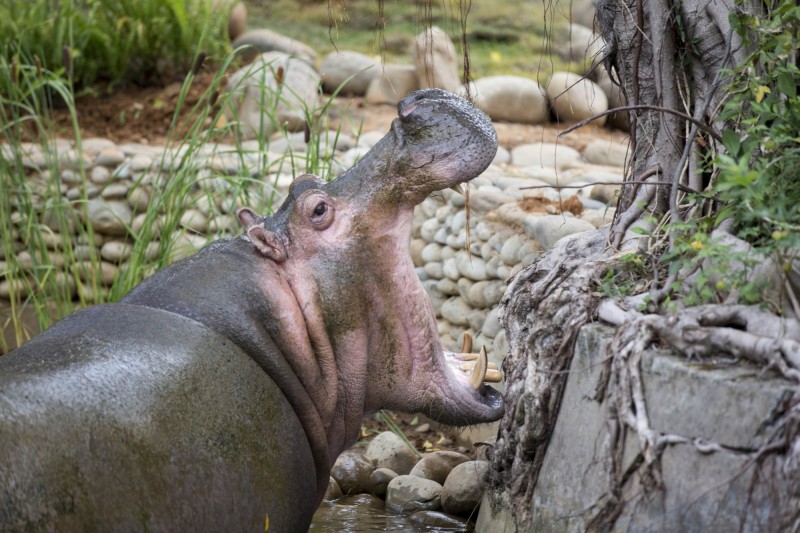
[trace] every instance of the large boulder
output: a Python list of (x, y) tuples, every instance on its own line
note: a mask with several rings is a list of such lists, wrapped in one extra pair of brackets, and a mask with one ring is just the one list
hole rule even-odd
[(417, 72), (418, 83), (421, 88), (437, 87), (455, 93), (461, 85), (458, 70), (458, 64), (455, 46), (447, 34), (441, 29), (435, 26), (421, 33), (416, 37), (413, 50), (413, 54)]
[(247, 32), (239, 36), (233, 41), (232, 45), (234, 49), (245, 47), (241, 52), (244, 59), (249, 61), (257, 57), (259, 53), (270, 52), (280, 52), (304, 58), (312, 63), (316, 61), (317, 55), (313, 48), (300, 41), (291, 38), (269, 29), (256, 29)]
[(320, 70), (323, 82), (323, 90), (330, 95), (338, 89), (341, 95), (365, 96), (370, 83), (380, 72), (380, 63), (374, 59), (355, 51), (333, 51), (323, 58)]
[[(554, 72), (545, 88), (551, 108), (559, 121), (569, 123), (581, 121), (604, 112), (608, 110), (608, 100), (602, 89), (596, 84), (587, 78), (568, 72)], [(594, 120), (593, 124), (600, 126), (604, 125), (607, 117), (603, 115)]]
[[(475, 81), (470, 85), (469, 92), (473, 98), (475, 105), (485, 112), (494, 120), (530, 124), (538, 124), (543, 123), (547, 120), (549, 113), (546, 94), (539, 84), (534, 80), (518, 76), (502, 75), (481, 78)], [(462, 87), (459, 92), (466, 97), (466, 88)]]
[(372, 104), (386, 104), (395, 105), (409, 93), (419, 88), (419, 83), (417, 77), (417, 70), (414, 65), (394, 64), (386, 64), (381, 68), (376, 76), (372, 80), (366, 92), (366, 102)]
[(232, 93), (230, 114), (229, 118), (238, 123), (240, 133), (243, 139), (251, 139), (262, 133), (265, 137), (281, 128), (291, 131), (299, 131), (305, 128), (307, 112), (315, 110), (319, 103), (319, 93), (320, 75), (305, 61), (282, 52), (267, 52), (258, 57), (253, 63), (240, 69), (231, 76), (227, 85), (227, 90)]

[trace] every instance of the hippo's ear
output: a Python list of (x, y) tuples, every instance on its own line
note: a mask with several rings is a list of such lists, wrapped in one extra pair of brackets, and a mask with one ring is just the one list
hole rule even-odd
[(238, 210), (236, 214), (238, 219), (243, 227), (247, 229), (259, 222), (259, 218), (256, 214), (250, 207), (245, 207)]
[(286, 258), (286, 249), (280, 237), (274, 233), (259, 225), (255, 225), (247, 229), (247, 234), (254, 246), (265, 256), (277, 263), (283, 262)]

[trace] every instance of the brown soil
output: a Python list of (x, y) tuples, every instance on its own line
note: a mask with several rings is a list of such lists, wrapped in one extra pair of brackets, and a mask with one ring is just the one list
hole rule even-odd
[(583, 205), (575, 195), (565, 199), (556, 201), (545, 198), (531, 197), (523, 199), (519, 203), (520, 207), (527, 212), (536, 213), (550, 213), (557, 214), (565, 212), (570, 212), (576, 216), (580, 216), (583, 212)]

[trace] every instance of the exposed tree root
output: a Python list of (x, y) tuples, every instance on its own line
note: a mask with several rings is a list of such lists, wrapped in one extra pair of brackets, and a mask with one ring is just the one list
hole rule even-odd
[[(800, 323), (793, 319), (784, 319), (750, 306), (733, 305), (729, 306), (714, 305), (685, 309), (673, 316), (647, 315), (624, 310), (611, 300), (604, 300), (597, 308), (597, 317), (618, 327), (609, 349), (609, 367), (598, 388), (598, 399), (609, 399), (609, 430), (611, 446), (606, 469), (609, 486), (608, 495), (596, 505), (588, 530), (593, 531), (607, 531), (613, 528), (626, 503), (621, 496), (623, 487), (635, 470), (641, 480), (645, 494), (662, 487), (659, 456), (667, 446), (679, 444), (692, 445), (701, 453), (748, 453), (745, 469), (764, 460), (765, 456), (778, 453), (786, 457), (781, 470), (786, 479), (798, 479), (800, 472), (800, 345), (796, 339), (800, 332)], [(644, 351), (659, 339), (668, 342), (673, 348), (691, 358), (697, 358), (726, 353), (778, 371), (786, 378), (799, 384), (788, 408), (774, 424), (774, 429), (764, 445), (753, 451), (733, 450), (718, 443), (655, 431), (650, 427), (640, 373), (641, 357)], [(625, 435), (628, 430), (633, 431), (639, 440), (640, 457), (628, 471), (622, 472), (621, 464)], [(800, 515), (788, 513), (781, 519), (781, 526), (794, 530), (800, 525)], [(796, 500), (800, 497), (800, 483), (796, 483), (793, 493), (785, 496)]]

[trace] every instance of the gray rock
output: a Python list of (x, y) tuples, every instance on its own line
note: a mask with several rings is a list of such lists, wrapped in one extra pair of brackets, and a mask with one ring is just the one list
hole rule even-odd
[(498, 188), (491, 186), (481, 188), (470, 194), (470, 206), (471, 210), (477, 213), (485, 213), (490, 211), (505, 203), (512, 202), (515, 198), (511, 195), (507, 194)]
[(493, 165), (501, 165), (510, 163), (510, 153), (507, 149), (502, 146), (498, 146), (497, 152), (492, 162)]
[(413, 263), (415, 267), (424, 266), (424, 261), (422, 260), (421, 253), (424, 248), (427, 244), (426, 240), (420, 239), (412, 239), (410, 243), (410, 254)]
[(621, 182), (619, 185), (609, 184), (599, 184), (592, 186), (590, 194), (590, 199), (598, 201), (606, 205), (616, 205), (622, 186)]
[(111, 240), (104, 243), (100, 250), (100, 255), (103, 259), (112, 263), (120, 263), (129, 259), (132, 251), (132, 246), (130, 243), (122, 241)]
[(485, 266), (485, 262), (482, 258), (474, 256), (467, 252), (462, 250), (456, 254), (456, 266), (459, 272), (462, 276), (474, 281), (480, 281), (488, 279)]
[(114, 199), (124, 199), (127, 197), (130, 187), (131, 186), (129, 182), (125, 182), (121, 183), (116, 183), (109, 185), (102, 189), (101, 198), (109, 200)]
[(372, 464), (358, 453), (353, 451), (343, 453), (338, 457), (331, 471), (331, 476), (338, 484), (343, 494), (357, 494), (369, 491), (371, 486), (370, 477), (374, 468)]
[(243, 2), (237, 2), (231, 10), (228, 20), (228, 36), (231, 41), (235, 41), (245, 33), (247, 20), (247, 8)]
[(137, 154), (132, 157), (129, 163), (128, 168), (133, 172), (141, 172), (149, 169), (153, 163), (153, 159), (151, 156), (144, 154)]
[(458, 73), (458, 64), (455, 46), (452, 41), (441, 28), (434, 26), (419, 34), (415, 40), (413, 52), (414, 60), (416, 66), (418, 83), (421, 88), (437, 87), (455, 93), (461, 85)]
[(612, 222), (616, 209), (612, 208), (595, 209), (587, 210), (582, 214), (581, 219), (587, 221), (595, 227), (601, 227)]
[(573, 23), (564, 26), (556, 31), (556, 39), (563, 43), (558, 49), (558, 53), (564, 60), (583, 66), (583, 74), (589, 74), (593, 67), (602, 60), (604, 44), (603, 39), (589, 27), (577, 23)]
[[(282, 52), (266, 52), (258, 57), (253, 63), (240, 69), (229, 78), (227, 89), (232, 95), (234, 117), (228, 118), (238, 122), (240, 131), (244, 138), (249, 139), (256, 137), (263, 128), (265, 135), (269, 135), (280, 127), (292, 131), (304, 130), (306, 117), (304, 109), (316, 109), (319, 101), (318, 89), (321, 77), (307, 62)], [(265, 105), (268, 109), (266, 117), (262, 112)], [(280, 81), (278, 74), (282, 70)]]
[(342, 497), (343, 493), (336, 480), (331, 476), (329, 478), (329, 482), (323, 500), (328, 501), (335, 500)]
[(376, 436), (369, 444), (364, 453), (364, 458), (368, 461), (376, 468), (387, 468), (401, 475), (408, 474), (419, 459), (415, 451), (410, 448), (398, 435), (390, 431), (385, 431)]
[(110, 146), (105, 148), (98, 154), (94, 160), (94, 164), (109, 167), (115, 167), (123, 163), (125, 159), (125, 154), (115, 146)]
[(423, 510), (436, 510), (440, 508), (440, 494), (443, 486), (433, 481), (415, 476), (402, 475), (395, 478), (388, 484), (386, 496), (386, 508), (392, 512), (405, 513)]
[(180, 219), (180, 225), (185, 228), (194, 232), (205, 234), (208, 230), (208, 218), (200, 211), (196, 209), (189, 209), (184, 212)]
[(566, 236), (594, 229), (592, 224), (583, 220), (556, 215), (534, 216), (532, 215), (525, 219), (524, 225), (526, 233), (540, 243), (544, 249), (550, 249), (557, 241)]
[(441, 502), (444, 512), (460, 515), (470, 515), (479, 507), (486, 485), (484, 478), (490, 464), (486, 461), (469, 461), (456, 466), (447, 478), (441, 492)]
[(107, 167), (103, 166), (95, 166), (91, 171), (90, 175), (90, 179), (95, 183), (100, 184), (104, 184), (110, 180), (112, 176), (110, 171)]
[(441, 245), (434, 243), (429, 243), (423, 249), (421, 255), (422, 259), (425, 263), (434, 262), (438, 262), (442, 260), (441, 251), (442, 249)]
[(441, 308), (442, 317), (444, 318), (454, 325), (463, 326), (469, 326), (469, 315), (473, 310), (465, 300), (461, 296), (457, 297), (451, 298), (444, 302)]
[(133, 217), (130, 209), (127, 203), (113, 200), (109, 201), (98, 199), (93, 199), (88, 202), (87, 207), (89, 218), (94, 230), (105, 235), (118, 236), (125, 235)]
[[(474, 99), (475, 105), (489, 115), (493, 120), (527, 124), (541, 124), (547, 120), (549, 113), (547, 98), (544, 90), (535, 80), (518, 76), (503, 75), (481, 78), (475, 81), (470, 87), (470, 94)], [(459, 94), (466, 95), (466, 88), (461, 88)]]
[(440, 280), (444, 278), (443, 267), (441, 262), (426, 262), (423, 268), (428, 278), (434, 280)]
[(81, 280), (91, 283), (91, 280), (96, 279), (104, 286), (111, 286), (114, 282), (118, 274), (118, 270), (116, 266), (102, 260), (98, 266), (96, 262), (85, 261), (75, 263), (72, 269), (74, 273), (78, 275)]
[[(511, 155), (513, 164), (518, 167), (551, 168), (561, 168), (582, 161), (581, 154), (574, 149), (564, 144), (546, 143), (533, 143), (519, 145), (512, 150)], [(525, 184), (520, 184), (520, 186), (525, 186)]]
[(323, 88), (326, 93), (331, 94), (338, 90), (340, 95), (364, 96), (371, 82), (380, 72), (380, 63), (374, 59), (358, 52), (344, 50), (340, 51), (335, 50), (326, 55), (321, 64), (320, 73), (322, 78)]
[(451, 279), (447, 278), (443, 278), (437, 282), (437, 287), (441, 293), (445, 296), (455, 296), (459, 294), (459, 291), (457, 283)]
[(372, 484), (371, 493), (379, 497), (385, 497), (388, 485), (392, 480), (398, 476), (397, 473), (387, 468), (378, 468), (373, 471), (370, 477), (370, 481)]
[[(559, 121), (570, 123), (583, 120), (608, 110), (608, 100), (602, 89), (592, 81), (576, 74), (565, 72), (554, 72), (545, 88), (551, 108)], [(595, 119), (592, 123), (597, 126), (603, 126), (607, 119), (605, 115)]]
[(387, 64), (379, 68), (377, 75), (372, 79), (366, 93), (366, 102), (373, 105), (382, 104), (395, 105), (409, 93), (419, 88), (419, 83), (417, 77), (417, 68), (413, 65), (391, 64)]
[(469, 524), (468, 520), (463, 518), (436, 511), (417, 511), (408, 516), (409, 523), (418, 527), (420, 531), (469, 531)]
[(481, 329), (481, 333), (487, 337), (494, 339), (501, 330), (501, 325), (499, 321), (499, 307), (495, 306), (488, 314), (484, 323)]
[(414, 467), (409, 475), (415, 476), (427, 479), (443, 484), (452, 470), (458, 465), (469, 461), (469, 458), (463, 454), (452, 451), (437, 451), (426, 454)]
[(99, 153), (106, 149), (113, 148), (116, 146), (114, 142), (105, 138), (91, 137), (93, 138), (85, 138), (81, 140), (81, 145), (84, 152), (91, 153)]
[(385, 135), (385, 131), (378, 131), (375, 130), (363, 133), (362, 133), (358, 139), (358, 144), (364, 146), (371, 147), (378, 143)]
[[(602, 72), (597, 82), (604, 92), (608, 100), (610, 109), (620, 108), (626, 106), (626, 100), (619, 86), (612, 82), (608, 74), (603, 66)], [(627, 111), (620, 111), (608, 114), (608, 123), (612, 126), (623, 131), (629, 131), (629, 116)]]
[(245, 33), (233, 41), (233, 48), (236, 49), (244, 46), (248, 47), (241, 52), (243, 57), (247, 62), (257, 57), (260, 53), (271, 52), (278, 52), (303, 58), (312, 63), (316, 61), (317, 55), (313, 48), (300, 41), (288, 37), (272, 30), (266, 29), (256, 29)]
[(628, 151), (628, 145), (627, 140), (624, 145), (613, 141), (596, 139), (588, 143), (583, 151), (583, 156), (589, 163), (619, 167), (624, 167), (627, 161)]
[(518, 261), (518, 253), (526, 239), (522, 235), (516, 234), (508, 238), (502, 245), (500, 252), (500, 256), (504, 263), (510, 266), (515, 265)]

